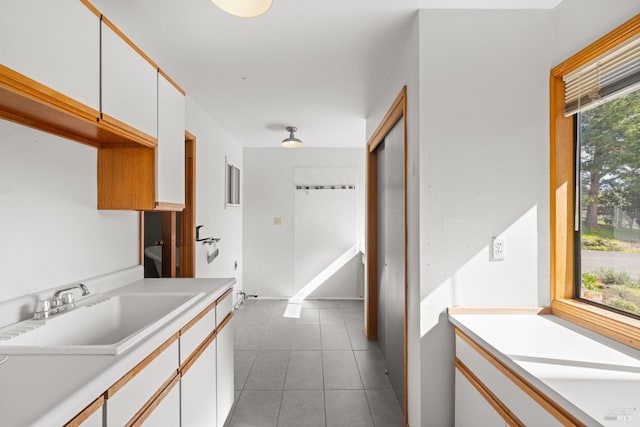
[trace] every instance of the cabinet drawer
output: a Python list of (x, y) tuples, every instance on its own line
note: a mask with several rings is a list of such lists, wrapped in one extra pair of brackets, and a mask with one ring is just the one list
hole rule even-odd
[(233, 287), (224, 293), (216, 302), (217, 303), (216, 310), (216, 326), (217, 328), (220, 324), (232, 310), (233, 301), (232, 294)]
[(538, 426), (542, 427), (561, 426), (564, 425), (526, 391), (513, 382), (481, 354), (476, 351), (467, 341), (457, 334), (456, 339), (456, 356), (502, 403), (520, 420), (527, 426), (534, 427)]
[(455, 373), (455, 427), (470, 427), (483, 426), (487, 427), (494, 426), (500, 427), (508, 425), (502, 415), (496, 411), (492, 405), (474, 386), (465, 376), (463, 372), (456, 366)]
[(216, 303), (213, 302), (180, 331), (180, 365), (184, 364), (185, 362), (198, 347), (216, 327)]
[(138, 412), (145, 404), (177, 370), (179, 357), (179, 343), (176, 335), (123, 377), (106, 392), (106, 426), (120, 427), (126, 425)]
[(180, 426), (180, 391), (179, 382), (180, 378), (177, 373), (166, 387), (159, 393), (153, 401), (131, 425), (131, 427), (146, 426), (151, 427), (174, 426)]

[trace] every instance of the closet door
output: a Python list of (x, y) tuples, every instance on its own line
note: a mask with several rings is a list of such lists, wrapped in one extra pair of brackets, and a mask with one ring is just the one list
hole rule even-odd
[(401, 118), (385, 138), (384, 146), (377, 151), (378, 165), (378, 267), (379, 300), (378, 307), (378, 334), (380, 346), (385, 359), (389, 378), (400, 404), (404, 404), (404, 295), (405, 277), (404, 192), (404, 124)]

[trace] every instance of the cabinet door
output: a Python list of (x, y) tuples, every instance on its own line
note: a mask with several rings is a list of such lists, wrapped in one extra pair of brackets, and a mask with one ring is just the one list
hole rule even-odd
[(500, 427), (507, 425), (503, 418), (466, 378), (457, 368), (455, 371), (455, 427), (478, 427), (476, 426), (491, 427), (493, 426)]
[(157, 405), (152, 405), (141, 418), (144, 419), (140, 422), (133, 422), (132, 427), (142, 426), (155, 427), (180, 426), (180, 387), (176, 385), (179, 383), (177, 375), (174, 381), (169, 386), (169, 391), (159, 397), (160, 401)]
[(101, 69), (102, 73), (101, 88), (101, 109), (102, 119), (106, 121), (112, 118), (129, 126), (153, 138), (157, 138), (157, 92), (158, 86), (157, 79), (158, 75), (156, 66), (148, 61), (103, 20), (101, 30)]
[(223, 322), (218, 331), (217, 338), (217, 358), (216, 362), (217, 370), (217, 427), (223, 427), (232, 407), (234, 399), (234, 377), (233, 324), (230, 317), (227, 322)]
[(163, 75), (158, 74), (158, 134), (157, 157), (157, 189), (156, 196), (158, 202), (184, 204), (185, 188), (184, 160), (185, 152), (185, 96), (173, 86)]
[(3, 0), (0, 15), (0, 53), (0, 63), (94, 109), (99, 111), (100, 65), (100, 18), (79, 0)]
[(181, 427), (215, 426), (217, 421), (216, 412), (216, 340), (213, 340), (190, 367), (182, 376), (181, 383)]

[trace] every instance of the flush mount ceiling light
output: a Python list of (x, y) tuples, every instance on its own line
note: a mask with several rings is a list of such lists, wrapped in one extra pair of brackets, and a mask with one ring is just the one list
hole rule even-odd
[(230, 14), (235, 16), (247, 18), (260, 16), (268, 11), (272, 4), (272, 0), (211, 0), (214, 4), (222, 10)]
[(283, 140), (281, 144), (283, 147), (290, 148), (295, 148), (300, 147), (304, 144), (303, 143), (300, 139), (296, 138), (294, 134), (297, 130), (297, 127), (296, 127), (288, 126), (290, 127), (286, 127), (286, 129), (289, 133), (289, 137)]

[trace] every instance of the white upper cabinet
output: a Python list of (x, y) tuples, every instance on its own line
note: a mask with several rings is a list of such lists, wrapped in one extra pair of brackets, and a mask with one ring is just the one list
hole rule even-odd
[(161, 74), (158, 74), (158, 134), (157, 157), (157, 187), (156, 198), (158, 202), (184, 204), (185, 196), (185, 174), (184, 170), (185, 142), (185, 96)]
[(101, 89), (101, 109), (102, 119), (106, 122), (112, 118), (148, 135), (157, 139), (158, 117), (158, 80), (157, 66), (151, 63), (110, 27), (106, 22), (102, 20), (101, 31), (102, 72)]
[(3, 0), (0, 15), (0, 63), (96, 110), (99, 110), (100, 65), (100, 18), (79, 0)]

